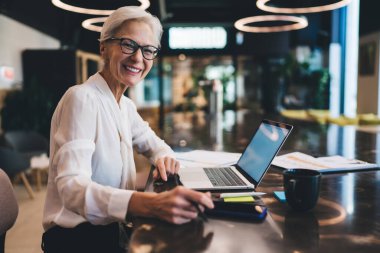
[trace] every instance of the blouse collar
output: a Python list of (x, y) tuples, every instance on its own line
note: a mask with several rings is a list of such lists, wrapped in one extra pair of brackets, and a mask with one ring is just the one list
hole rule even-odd
[(111, 90), (106, 81), (98, 71), (97, 73), (90, 77), (88, 80), (90, 83), (94, 83), (96, 87), (100, 90), (100, 92), (104, 95), (109, 99), (113, 101), (113, 104), (120, 108), (120, 107), (124, 98), (124, 94), (121, 98), (119, 104), (117, 102)]

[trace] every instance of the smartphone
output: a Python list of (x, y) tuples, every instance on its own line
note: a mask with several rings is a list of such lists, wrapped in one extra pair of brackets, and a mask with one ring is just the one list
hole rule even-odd
[(267, 214), (267, 207), (263, 205), (259, 204), (245, 203), (238, 203), (228, 202), (214, 201), (214, 209), (208, 209), (205, 211), (207, 215), (214, 216), (225, 217), (241, 219), (245, 219), (255, 221), (260, 221), (264, 220)]

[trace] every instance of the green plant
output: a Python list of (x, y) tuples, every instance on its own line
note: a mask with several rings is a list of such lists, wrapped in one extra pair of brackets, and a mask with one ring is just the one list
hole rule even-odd
[(314, 71), (311, 73), (310, 78), (310, 85), (314, 88), (315, 94), (315, 95), (312, 101), (313, 101), (312, 107), (315, 109), (328, 109), (329, 101), (328, 102), (329, 96), (329, 87), (330, 75), (328, 69), (319, 69), (321, 70)]
[(324, 109), (328, 108), (329, 93), (328, 92), (330, 77), (328, 69), (322, 68), (316, 70), (312, 70), (308, 62), (299, 63), (293, 55), (289, 54), (278, 68), (276, 73), (278, 77), (284, 84), (282, 97), (286, 96), (293, 91), (299, 92), (304, 95), (292, 94), (301, 96), (300, 100), (303, 101), (303, 108)]
[(298, 85), (304, 83), (310, 72), (310, 67), (308, 62), (299, 63), (297, 60), (292, 54), (288, 54), (285, 58), (282, 64), (281, 63), (277, 70), (277, 75), (281, 78), (283, 78), (285, 82), (289, 84)]

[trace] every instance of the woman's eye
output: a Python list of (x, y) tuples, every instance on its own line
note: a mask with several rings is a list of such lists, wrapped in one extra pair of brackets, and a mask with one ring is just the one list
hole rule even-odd
[(144, 53), (147, 54), (153, 54), (153, 51), (150, 49), (146, 49), (148, 48), (144, 49)]
[(130, 43), (123, 43), (122, 46), (130, 48), (134, 48), (136, 46), (134, 44)]

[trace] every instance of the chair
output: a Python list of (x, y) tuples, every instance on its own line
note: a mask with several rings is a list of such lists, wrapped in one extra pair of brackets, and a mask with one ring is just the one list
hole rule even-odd
[(13, 190), (12, 185), (7, 175), (4, 171), (0, 169), (0, 253), (4, 252), (5, 239), (6, 233), (14, 224), (18, 215), (18, 206), (16, 198)]
[(17, 130), (12, 130), (14, 131), (9, 131), (4, 134), (4, 138), (7, 144), (13, 149), (17, 151), (26, 157), (30, 162), (32, 158), (40, 157), (40, 158), (38, 164), (44, 164), (46, 165), (36, 167), (32, 167), (32, 171), (35, 175), (36, 179), (36, 186), (37, 190), (41, 190), (41, 172), (47, 172), (48, 166), (48, 160), (47, 162), (47, 166), (45, 161), (48, 157), (41, 157), (45, 154), (48, 154), (49, 149), (49, 145), (48, 141), (45, 137), (38, 133), (33, 131)]
[(45, 153), (47, 154), (49, 150), (49, 145), (48, 141), (45, 137), (38, 133), (33, 131), (15, 130), (13, 131), (8, 131), (4, 134), (4, 138), (7, 143), (12, 149), (16, 150), (24, 155), (29, 159), (34, 156), (38, 156)]
[(24, 156), (18, 152), (9, 148), (5, 147), (0, 147), (0, 166), (8, 176), (8, 177), (12, 179), (18, 175), (21, 179), (29, 195), (33, 200), (34, 196), (34, 193), (27, 178), (24, 172), (30, 168), (30, 160), (29, 160)]

